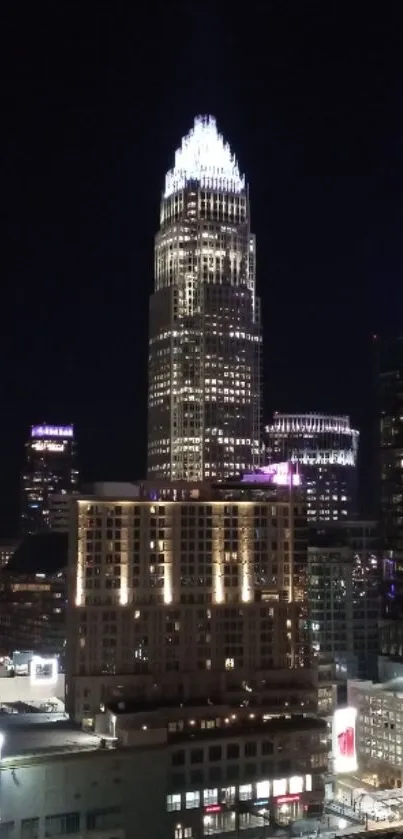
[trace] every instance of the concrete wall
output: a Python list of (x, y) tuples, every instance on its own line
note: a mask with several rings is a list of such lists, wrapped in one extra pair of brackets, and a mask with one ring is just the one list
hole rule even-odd
[(97, 832), (106, 839), (119, 838), (119, 829), (127, 839), (159, 839), (163, 835), (168, 835), (167, 828), (170, 823), (170, 815), (166, 811), (166, 783), (167, 773), (166, 758), (159, 749), (155, 756), (152, 750), (101, 750), (89, 753), (68, 754), (22, 760), (7, 758), (2, 761), (0, 775), (1, 822), (3, 831), (5, 824), (15, 822), (6, 832), (7, 839), (19, 839), (23, 827), (27, 837), (27, 826), (22, 824), (22, 820), (39, 818), (38, 839), (45, 839), (45, 818), (49, 816), (79, 813), (79, 831), (84, 835), (88, 830), (87, 817), (94, 818), (94, 812), (114, 807), (119, 808), (119, 812), (99, 816), (108, 822), (91, 829), (91, 838)]
[(22, 702), (29, 704), (38, 705), (51, 699), (59, 699), (64, 705), (65, 691), (65, 675), (59, 673), (56, 684), (51, 685), (38, 683), (32, 684), (29, 676), (20, 676), (0, 678), (0, 702), (5, 704), (9, 703)]

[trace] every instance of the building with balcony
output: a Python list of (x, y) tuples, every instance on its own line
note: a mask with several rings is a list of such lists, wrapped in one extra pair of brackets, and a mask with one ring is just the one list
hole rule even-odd
[(76, 498), (69, 543), (69, 591), (68, 602), (69, 700), (71, 713), (78, 719), (95, 713), (100, 704), (117, 693), (133, 698), (213, 696), (245, 698), (245, 685), (250, 685), (263, 702), (264, 696), (276, 705), (283, 698), (296, 706), (315, 708), (315, 674), (310, 672), (310, 649), (304, 621), (306, 617), (307, 530), (303, 495), (297, 486), (293, 490), (268, 483), (235, 482), (213, 486), (188, 483), (155, 485), (144, 483), (139, 498), (129, 494), (92, 496)]

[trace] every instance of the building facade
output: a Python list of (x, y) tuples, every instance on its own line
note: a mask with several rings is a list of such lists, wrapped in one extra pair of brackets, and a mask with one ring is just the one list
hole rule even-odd
[(0, 540), (0, 570), (6, 567), (10, 561), (18, 547), (20, 543), (20, 539), (9, 539), (5, 540)]
[(287, 460), (299, 464), (307, 495), (307, 513), (309, 522), (330, 522), (351, 519), (357, 515), (357, 460), (359, 432), (351, 427), (349, 418), (345, 416), (334, 416), (323, 414), (287, 414), (275, 413), (272, 425), (266, 426), (266, 459), (269, 464)]
[(203, 728), (183, 710), (181, 717), (174, 713), (156, 713), (153, 720), (137, 714), (128, 727), (126, 714), (103, 714), (104, 722), (111, 718), (116, 737), (110, 738), (99, 725), (99, 733), (86, 733), (63, 724), (15, 725), (5, 729), (1, 766), (2, 836), (11, 839), (42, 839), (55, 836), (78, 836), (100, 839), (130, 839), (134, 836), (156, 839), (162, 835), (170, 839), (194, 839), (213, 834), (240, 834), (252, 837), (272, 823), (284, 822), (319, 808), (323, 798), (323, 765), (326, 747), (321, 741), (323, 726), (320, 721), (283, 721), (274, 732), (271, 721), (236, 720), (217, 726), (221, 719), (205, 719)]
[(390, 551), (397, 552), (403, 556), (403, 337), (389, 342), (378, 342), (379, 352), (378, 364), (379, 372), (378, 386), (379, 402), (380, 448), (380, 490), (382, 534), (385, 548)]
[(399, 679), (390, 685), (369, 682), (353, 681), (348, 683), (348, 693), (349, 705), (357, 709), (356, 726), (356, 743), (359, 774), (365, 782), (386, 789), (397, 787), (401, 788), (403, 784), (402, 756), (403, 740), (403, 680)]
[(305, 611), (307, 531), (303, 496), (296, 490), (233, 483), (216, 488), (185, 483), (187, 500), (171, 500), (183, 491), (171, 483), (157, 488), (144, 485), (141, 497), (81, 497), (76, 501), (69, 546), (68, 644), (70, 712), (77, 718), (93, 714), (101, 703), (118, 692), (137, 698), (221, 696), (245, 698), (249, 683), (274, 706), (288, 700), (291, 707), (315, 708), (315, 690), (309, 668), (308, 636), (301, 629)]
[(148, 425), (148, 478), (200, 481), (226, 477), (250, 470), (260, 462), (260, 365), (261, 345), (260, 306), (255, 283), (255, 239), (251, 232), (248, 188), (229, 146), (218, 132), (213, 117), (199, 117), (176, 153), (174, 168), (167, 173), (161, 205), (160, 228), (155, 240), (155, 284), (150, 306)]
[(65, 651), (66, 637), (66, 584), (68, 551), (66, 534), (43, 533), (28, 536), (23, 541), (0, 576), (0, 647), (2, 655), (11, 655), (14, 650), (31, 650), (40, 655), (58, 655), (62, 666)]
[(377, 356), (377, 395), (378, 399), (379, 447), (378, 453), (380, 514), (382, 541), (384, 549), (383, 582), (383, 619), (380, 629), (381, 672), (387, 677), (392, 673), (403, 673), (403, 337), (386, 340), (377, 338), (375, 345)]
[(319, 656), (331, 657), (335, 661), (337, 678), (342, 679), (377, 679), (379, 642), (378, 633), (381, 610), (381, 563), (377, 523), (355, 521), (311, 528), (308, 552), (308, 596), (313, 646)]
[(46, 531), (50, 529), (50, 496), (55, 493), (59, 494), (72, 492), (76, 489), (78, 481), (78, 472), (76, 462), (76, 452), (73, 426), (61, 426), (37, 425), (31, 427), (30, 437), (26, 445), (26, 454), (24, 467), (21, 478), (21, 531), (23, 535)]

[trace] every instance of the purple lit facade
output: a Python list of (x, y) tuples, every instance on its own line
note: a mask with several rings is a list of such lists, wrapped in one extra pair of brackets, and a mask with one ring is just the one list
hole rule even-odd
[(298, 465), (290, 462), (281, 462), (283, 463), (271, 464), (261, 468), (253, 473), (244, 474), (241, 481), (246, 483), (269, 484), (286, 487), (287, 486), (297, 487), (301, 486), (301, 476), (298, 471)]
[(37, 425), (31, 427), (31, 438), (66, 438), (70, 439), (74, 438), (74, 425), (64, 426)]
[(76, 467), (76, 451), (73, 425), (63, 426), (42, 424), (32, 426), (30, 430), (30, 436), (25, 446), (26, 452), (24, 468), (21, 477), (21, 534), (26, 535), (50, 530), (50, 496), (57, 494), (67, 494), (75, 491), (78, 483), (78, 471)]

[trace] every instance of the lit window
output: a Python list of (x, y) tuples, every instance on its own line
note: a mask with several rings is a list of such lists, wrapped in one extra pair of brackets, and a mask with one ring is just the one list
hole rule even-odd
[(270, 783), (271, 782), (267, 781), (256, 782), (256, 797), (259, 799), (264, 798), (268, 798), (270, 795)]
[(179, 811), (181, 808), (181, 795), (179, 794), (171, 794), (167, 796), (167, 811)]
[(200, 792), (198, 791), (186, 792), (186, 809), (192, 809), (200, 807)]
[(226, 658), (225, 661), (225, 669), (228, 670), (233, 670), (235, 666), (235, 662), (233, 658)]
[(311, 774), (307, 774), (305, 777), (305, 790), (310, 792), (311, 790), (312, 792), (312, 776)]
[(303, 780), (302, 776), (294, 776), (289, 779), (289, 790), (290, 794), (293, 794), (302, 793), (303, 789)]
[(218, 790), (217, 788), (215, 789), (205, 789), (203, 793), (203, 801), (204, 805), (206, 805), (217, 804), (218, 800)]
[(281, 796), (286, 795), (287, 789), (287, 783), (286, 779), (279, 779), (273, 781), (273, 797)]
[(252, 798), (252, 784), (247, 784), (243, 785), (240, 785), (239, 790), (239, 796), (240, 800), (248, 800)]

